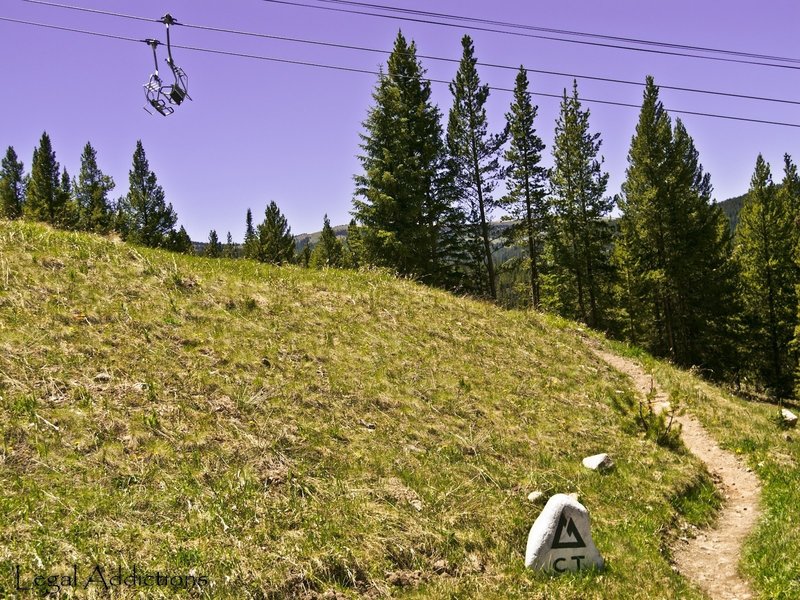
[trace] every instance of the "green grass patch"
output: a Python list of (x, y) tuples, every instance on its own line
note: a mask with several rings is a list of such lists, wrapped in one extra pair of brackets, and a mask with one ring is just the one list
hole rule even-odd
[(722, 497), (708, 473), (703, 473), (682, 492), (672, 499), (672, 505), (687, 524), (700, 528), (705, 528), (713, 526), (715, 519), (722, 504)]

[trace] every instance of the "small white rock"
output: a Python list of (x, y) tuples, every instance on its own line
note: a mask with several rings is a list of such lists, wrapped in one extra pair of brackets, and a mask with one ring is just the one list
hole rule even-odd
[(590, 456), (583, 459), (582, 463), (584, 467), (593, 470), (607, 470), (614, 466), (613, 462), (607, 453), (603, 453), (591, 456)]
[(540, 491), (532, 491), (527, 497), (528, 501), (534, 502), (544, 495), (544, 493)]
[(94, 377), (94, 381), (97, 382), (103, 383), (108, 382), (112, 379), (112, 377), (109, 373), (101, 372), (102, 373), (97, 373)]
[(796, 425), (798, 418), (793, 412), (785, 408), (781, 410), (781, 415), (784, 423), (788, 426), (793, 427)]

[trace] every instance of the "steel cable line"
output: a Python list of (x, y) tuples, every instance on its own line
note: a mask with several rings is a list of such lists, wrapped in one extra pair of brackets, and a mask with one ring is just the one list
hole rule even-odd
[(260, 0), (262, 2), (321, 10), (341, 13), (352, 14), (441, 26), (445, 27), (487, 32), (526, 38), (540, 39), (600, 47), (671, 56), (702, 59), (712, 61), (733, 63), (796, 70), (800, 70), (800, 64), (797, 65), (745, 60), (718, 56), (711, 56), (648, 48), (640, 48), (615, 44), (565, 38), (556, 36), (504, 30), (474, 25), (464, 25), (407, 16), (390, 15), (351, 9), (322, 6), (287, 0)]
[(354, 6), (380, 10), (460, 21), (480, 23), (495, 26), (557, 34), (600, 39), (660, 47), (722, 54), (757, 59), (795, 63), (800, 63), (800, 58), (796, 58), (762, 54), (726, 49), (691, 45), (602, 34), (537, 26), (482, 18), (397, 7), (387, 5), (349, 0), (313, 0), (320, 3)]
[(123, 36), (79, 29), (62, 26), (40, 23), (0, 16), (0, 21), (39, 27), (88, 35), (112, 39), (134, 42), (142, 42), (145, 40)]
[[(278, 58), (232, 51), (173, 44), (173, 48), (197, 52), (288, 64), (307, 66), (332, 70), (368, 74), (376, 76), (386, 76), (385, 73), (373, 70), (297, 60)], [(147, 40), (115, 35), (17, 19), (0, 16), (0, 21), (62, 31), (139, 43), (147, 43)], [(800, 124), (743, 117), (677, 109), (664, 108), (670, 113), (690, 115), (736, 121), (796, 128), (800, 129)], [(588, 103), (608, 105), (639, 109), (642, 107), (637, 104), (581, 97), (580, 101)], [(535, 96), (559, 99), (563, 99), (563, 95), (540, 92), (530, 92)], [(513, 93), (514, 89), (494, 86), (489, 86), (489, 90)], [(426, 81), (439, 84), (450, 85), (450, 81), (428, 78), (420, 78)]]
[[(258, 38), (282, 41), (380, 54), (390, 55), (391, 51), (360, 46), (255, 32), (251, 32), (205, 25), (185, 23), (175, 23), (185, 28)], [(800, 105), (800, 101), (778, 98), (669, 85), (659, 84), (661, 89), (690, 93), (794, 105)], [(22, 0), (29, 3), (78, 11), (156, 23), (161, 23), (160, 19), (155, 19), (138, 16), (76, 6), (42, 0)], [(531, 68), (525, 68), (526, 72), (532, 73), (566, 77), (632, 86), (642, 87), (646, 84), (636, 81)], [(416, 54), (418, 58), (428, 60), (458, 64), (459, 59), (420, 54)], [(478, 66), (489, 68), (517, 71), (518, 67), (491, 63), (477, 62)], [(338, 1), (336, 0), (316, 0), (320, 1)]]
[[(346, 0), (314, 0), (325, 3), (368, 7), (380, 10), (435, 17), (468, 22), (473, 22), (534, 31), (594, 38), (662, 47), (714, 53), (758, 59), (800, 64), (800, 58), (786, 57), (707, 47), (680, 44), (568, 30), (549, 28), (498, 21), (488, 19), (440, 13)], [(21, 0), (29, 3), (78, 10), (85, 12), (121, 17), (142, 21), (159, 22), (159, 20), (138, 16), (39, 0)], [(261, 1), (339, 12), (354, 12), (361, 15), (389, 18), (394, 18), (386, 15), (352, 11), (279, 0), (263, 0)], [(718, 58), (676, 53), (666, 53), (671, 55), (714, 60), (725, 60)], [(787, 68), (786, 65), (765, 64), (748, 61), (730, 61), (745, 64)], [(645, 49), (611, 45), (601, 45), (607, 47), (639, 51), (646, 51)], [(558, 38), (543, 37), (550, 40), (578, 43), (578, 41)], [(490, 29), (486, 31), (512, 35), (515, 33)], [(429, 22), (434, 25), (456, 26), (448, 23)]]
[(148, 22), (160, 23), (159, 19), (155, 19), (133, 15), (83, 7), (76, 6), (60, 3), (35, 0), (21, 0), (24, 2), (52, 7), (75, 10), (83, 12), (124, 18), (134, 20)]

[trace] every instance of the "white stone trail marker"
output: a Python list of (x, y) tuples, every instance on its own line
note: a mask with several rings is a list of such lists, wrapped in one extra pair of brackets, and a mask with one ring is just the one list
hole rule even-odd
[(557, 573), (575, 572), (593, 568), (603, 569), (604, 561), (593, 542), (590, 531), (590, 521), (587, 509), (575, 499), (565, 494), (556, 494), (550, 498), (530, 530), (526, 550), (525, 567)]

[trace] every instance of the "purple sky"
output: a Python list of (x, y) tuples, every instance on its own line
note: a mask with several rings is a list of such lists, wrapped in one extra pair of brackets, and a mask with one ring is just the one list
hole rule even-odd
[[(117, 181), (114, 197), (124, 194), (136, 139), (142, 139), (151, 166), (193, 240), (206, 240), (211, 227), (240, 241), (248, 206), (258, 222), (268, 201), (276, 201), (296, 234), (320, 229), (325, 212), (336, 225), (349, 221), (361, 124), (372, 101), (375, 76), (176, 50), (173, 57), (189, 73), (191, 101), (167, 118), (145, 114), (143, 87), (154, 66), (148, 46), (0, 22), (0, 53), (4, 58), (0, 146), (13, 145), (29, 170), (33, 149), (44, 129), (50, 134), (59, 162), (77, 175), (80, 152), (87, 139), (97, 148), (101, 168)], [(419, 54), (459, 58), (461, 35), (473, 35), (478, 61), (640, 81), (652, 73), (657, 83), (799, 100), (800, 72), (624, 51), (276, 5), (258, 0), (201, 1), (197, 0), (61, 0), (69, 4), (155, 18), (169, 12), (181, 22), (386, 49), (390, 49), (398, 28), (417, 42)], [(673, 0), (669, 2), (564, 0), (545, 2), (524, 0), (463, 1), (383, 0), (384, 4), (559, 28), (796, 57), (800, 4), (795, 0), (745, 1)], [(783, 153), (788, 152), (800, 163), (800, 129), (684, 116), (687, 129), (694, 138), (719, 200), (745, 192), (759, 151), (772, 164), (774, 178), (780, 179)], [(176, 27), (172, 43), (374, 70), (386, 62), (385, 56)], [(20, 0), (3, 0), (0, 16), (140, 38), (165, 36), (161, 25), (34, 5)], [(624, 178), (627, 152), (638, 114), (636, 109), (591, 104), (593, 128), (602, 134), (606, 169), (611, 173), (608, 194), (617, 193)], [(800, 107), (661, 90), (666, 107), (800, 123)], [(579, 80), (581, 96), (640, 104), (642, 88)], [(535, 98), (539, 105), (538, 130), (547, 146), (545, 161), (549, 164), (558, 100)], [(509, 93), (493, 92), (489, 99), (490, 127), (500, 129), (511, 98)], [(531, 74), (532, 90), (557, 94), (572, 83), (568, 78)], [(483, 67), (481, 78), (495, 87), (513, 87), (514, 72)], [(423, 60), (431, 78), (451, 80), (457, 65)], [(446, 116), (452, 102), (447, 86), (434, 84), (434, 98)]]

